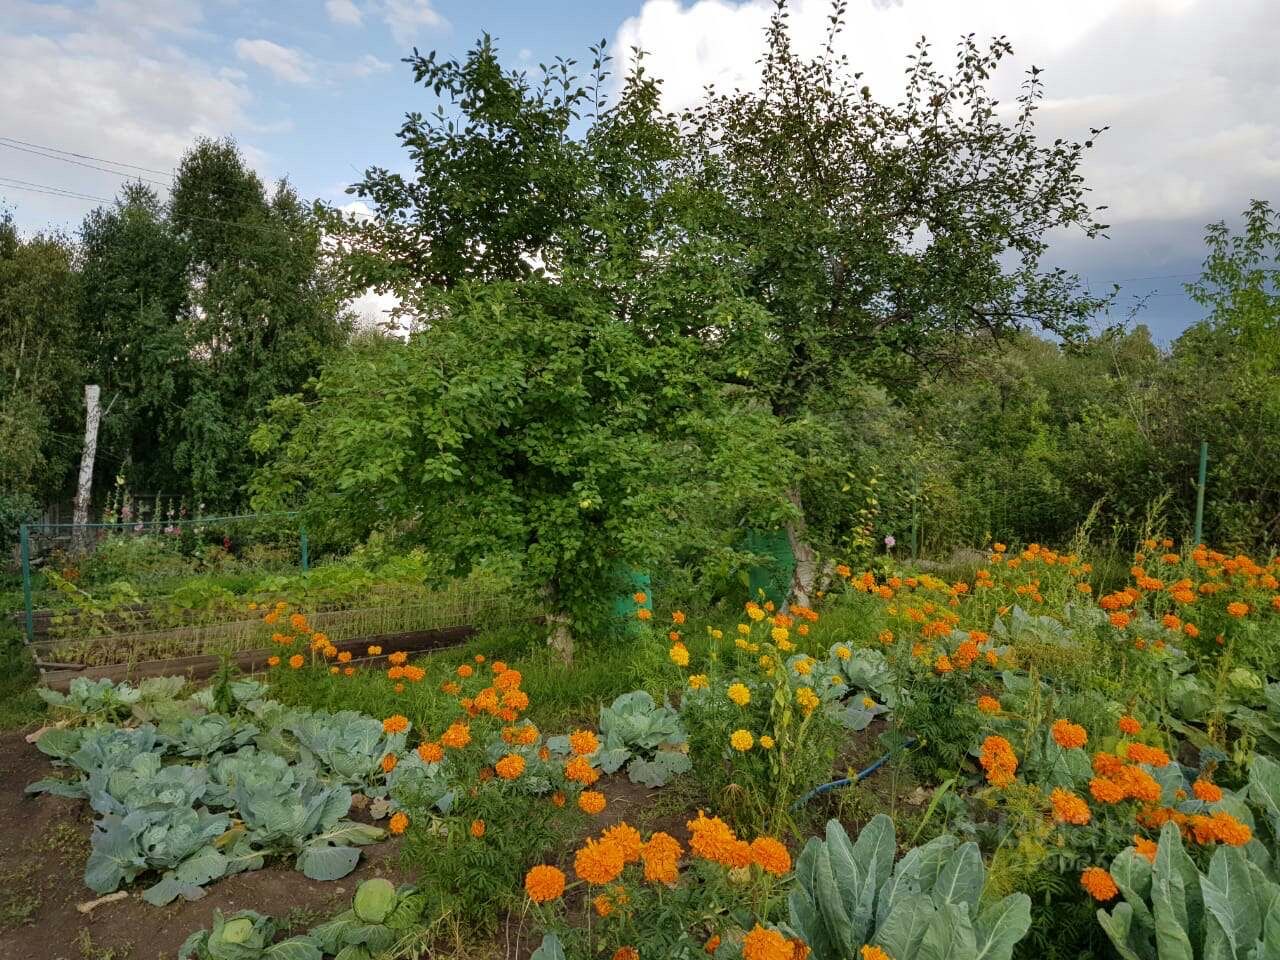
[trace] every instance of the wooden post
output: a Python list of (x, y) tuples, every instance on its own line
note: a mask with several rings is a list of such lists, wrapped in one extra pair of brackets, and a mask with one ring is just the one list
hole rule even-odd
[(85, 386), (86, 417), (84, 443), (73, 512), (73, 544), (76, 551), (83, 551), (87, 546), (89, 538), (87, 528), (94, 463), (96, 456), (97, 437), (101, 415), (100, 402), (100, 389), (98, 385), (89, 384)]

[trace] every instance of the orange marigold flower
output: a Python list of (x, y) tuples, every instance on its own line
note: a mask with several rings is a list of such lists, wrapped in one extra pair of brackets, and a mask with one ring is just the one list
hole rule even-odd
[(1113, 776), (1124, 766), (1124, 762), (1116, 756), (1110, 753), (1100, 751), (1095, 753), (1092, 762), (1094, 772), (1100, 776), (1107, 777)]
[(1104, 777), (1097, 777), (1090, 780), (1089, 789), (1091, 794), (1095, 800), (1102, 803), (1113, 804), (1122, 802), (1126, 798), (1125, 790), (1111, 779)]
[(381, 760), (381, 767), (384, 772), (389, 774), (397, 767), (398, 760), (395, 754), (391, 753), (386, 753)]
[(592, 885), (605, 885), (616, 879), (621, 874), (625, 864), (622, 851), (613, 843), (601, 842), (589, 838), (575, 854), (574, 871), (579, 878)]
[(704, 946), (704, 951), (709, 955), (714, 954), (720, 945), (721, 943), (721, 938), (717, 933), (707, 940)]
[(633, 601), (637, 604), (645, 604), (648, 599), (646, 593), (639, 591), (632, 596)]
[(690, 848), (697, 856), (717, 862), (724, 862), (729, 859), (730, 849), (737, 841), (734, 831), (718, 817), (707, 818), (700, 810), (696, 819), (688, 821), (686, 825), (690, 832)]
[(473, 675), (474, 671), (473, 667), (468, 664), (462, 664), (457, 667), (455, 672), (460, 678), (465, 679), (469, 678)]
[(577, 801), (579, 808), (585, 813), (589, 815), (596, 815), (605, 809), (607, 802), (603, 793), (596, 791), (582, 791), (579, 795)]
[(1127, 757), (1130, 762), (1144, 764), (1159, 768), (1167, 766), (1170, 762), (1170, 756), (1162, 749), (1148, 746), (1141, 743), (1129, 743), (1126, 749)]
[(542, 903), (559, 898), (565, 889), (566, 877), (562, 871), (555, 867), (544, 865), (538, 865), (530, 869), (526, 875), (524, 886), (529, 899), (536, 903)]
[(281, 662), (281, 657), (272, 655), (267, 658), (267, 663), (269, 667), (275, 667), (279, 666)]
[(1114, 611), (1109, 616), (1110, 624), (1117, 629), (1123, 629), (1128, 626), (1131, 621), (1131, 615), (1124, 611)]
[(678, 881), (678, 862), (683, 852), (681, 845), (676, 839), (663, 832), (656, 832), (641, 846), (640, 855), (644, 865), (644, 876), (646, 881), (671, 885)]
[(408, 653), (403, 651), (398, 651), (389, 654), (387, 658), (388, 662), (394, 665), (402, 665), (406, 663), (408, 659)]
[(564, 775), (569, 780), (587, 785), (595, 783), (599, 778), (600, 774), (586, 759), (580, 756), (575, 756), (565, 764)]
[(599, 742), (595, 733), (590, 730), (577, 730), (569, 735), (569, 743), (572, 753), (577, 756), (587, 756), (599, 750)]
[(390, 819), (388, 826), (390, 833), (394, 835), (401, 835), (405, 832), (409, 825), (409, 817), (403, 812), (396, 812)]
[(418, 746), (417, 751), (420, 758), (426, 763), (436, 763), (442, 761), (444, 757), (444, 748), (437, 742), (423, 742)]
[(1141, 732), (1141, 724), (1137, 719), (1130, 715), (1125, 714), (1118, 720), (1118, 727), (1121, 732), (1130, 735), (1135, 735)]
[(998, 788), (1006, 787), (1013, 783), (1018, 764), (1018, 760), (1010, 744), (1005, 738), (998, 736), (989, 736), (983, 741), (980, 757), (980, 763), (985, 771), (989, 783)]
[(1190, 638), (1195, 638), (1199, 636), (1199, 630), (1193, 623), (1186, 623), (1183, 627), (1183, 633)]
[(385, 733), (392, 734), (399, 733), (408, 730), (410, 723), (407, 717), (399, 714), (394, 714), (383, 720), (383, 729)]
[(864, 945), (860, 950), (860, 960), (893, 960), (888, 953), (878, 946)]
[(291, 656), (288, 662), (291, 669), (300, 669), (303, 665), (305, 661), (304, 657), (300, 654), (296, 654)]
[(1238, 601), (1227, 604), (1226, 610), (1229, 615), (1235, 618), (1242, 618), (1248, 615), (1250, 609), (1248, 604)]
[(517, 779), (525, 771), (525, 758), (517, 754), (507, 754), (495, 763), (495, 770), (498, 776), (509, 781)]
[(977, 703), (977, 707), (982, 713), (993, 715), (1000, 713), (1002, 708), (998, 699), (988, 695), (983, 695), (978, 698)]
[(1119, 892), (1117, 886), (1107, 871), (1099, 867), (1088, 867), (1081, 873), (1080, 882), (1081, 886), (1096, 900), (1100, 902), (1106, 902), (1115, 898)]
[(613, 911), (613, 903), (607, 894), (602, 893), (595, 897), (592, 902), (593, 907), (597, 915), (603, 918), (609, 916)]
[(1202, 778), (1196, 780), (1193, 785), (1193, 792), (1197, 799), (1207, 803), (1215, 803), (1221, 801), (1223, 794), (1222, 789), (1210, 781)]
[(643, 621), (649, 621), (652, 617), (652, 611), (646, 607), (642, 607), (637, 610), (637, 618)]
[(470, 826), (470, 832), (471, 836), (478, 839), (484, 837), (486, 830), (486, 825), (484, 819), (474, 819)]
[(1057, 744), (1065, 749), (1070, 749), (1084, 746), (1087, 741), (1087, 733), (1084, 727), (1064, 719), (1059, 719), (1053, 723), (1051, 729), (1052, 737)]
[(566, 800), (564, 793), (560, 791), (555, 791), (550, 798), (553, 805), (559, 808), (564, 807)]
[(934, 670), (940, 674), (945, 674), (953, 671), (953, 666), (951, 660), (945, 653), (938, 656), (934, 663)]
[(686, 617), (685, 613), (679, 610), (675, 610), (671, 616), (673, 622), (678, 625), (683, 625), (686, 621)]
[(471, 743), (471, 737), (469, 726), (465, 723), (455, 722), (441, 735), (441, 742), (444, 747), (452, 749), (462, 749)]
[(351, 652), (347, 651), (342, 651), (337, 654), (337, 662), (345, 664), (350, 662), (352, 658)]
[(498, 690), (505, 691), (512, 691), (517, 689), (521, 686), (522, 680), (522, 674), (518, 670), (507, 668), (497, 674), (494, 681), (494, 685)]
[(1087, 803), (1080, 797), (1073, 792), (1056, 787), (1050, 794), (1050, 802), (1053, 809), (1054, 820), (1075, 825), (1085, 825), (1090, 822), (1091, 816)]
[(404, 675), (404, 667), (398, 665), (390, 667), (387, 671), (387, 676), (391, 681), (400, 680)]
[(640, 960), (640, 954), (633, 946), (622, 946), (617, 949), (612, 956), (611, 960)]
[(603, 841), (615, 844), (622, 853), (624, 862), (629, 863), (638, 862), (641, 858), (643, 843), (640, 832), (623, 820), (601, 832), (601, 837)]
[(769, 837), (761, 836), (752, 841), (750, 845), (751, 860), (765, 872), (778, 876), (784, 875), (791, 870), (791, 858), (786, 846), (776, 839)]
[(1252, 837), (1252, 832), (1251, 828), (1224, 811), (1217, 811), (1211, 817), (1216, 838), (1219, 842), (1233, 846), (1242, 846), (1248, 843)]
[(753, 929), (747, 933), (742, 942), (742, 955), (745, 960), (793, 960), (793, 947), (789, 940), (778, 931), (765, 928), (757, 923)]
[(1158, 848), (1156, 843), (1139, 835), (1135, 835), (1133, 839), (1135, 850), (1137, 854), (1147, 859), (1149, 863), (1154, 863)]

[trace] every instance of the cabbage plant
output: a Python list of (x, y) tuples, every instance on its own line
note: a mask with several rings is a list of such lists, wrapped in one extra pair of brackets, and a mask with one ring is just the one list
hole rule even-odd
[(944, 957), (954, 960), (1007, 960), (1030, 927), (1030, 899), (1023, 893), (1013, 893), (983, 908), (980, 903), (987, 873), (976, 845), (945, 834), (909, 851), (895, 863), (896, 844), (893, 821), (882, 813), (872, 819), (853, 842), (836, 819), (828, 822), (824, 839), (810, 838), (796, 864), (795, 883), (788, 900), (791, 928), (810, 947), (812, 960), (841, 960), (855, 956), (866, 943), (879, 947), (896, 960), (922, 960)]
[(310, 934), (325, 954), (332, 954), (344, 960), (373, 960), (388, 951), (419, 922), (426, 905), (426, 897), (411, 886), (394, 887), (390, 881), (382, 878), (374, 878), (362, 882), (357, 888), (351, 909), (312, 929)]
[(178, 960), (321, 960), (322, 952), (311, 936), (295, 936), (273, 944), (277, 929), (275, 921), (252, 911), (242, 911), (227, 917), (215, 909), (211, 930), (201, 930), (189, 936), (178, 951)]
[[(638, 690), (619, 695), (610, 706), (602, 708), (599, 723), (602, 745), (592, 759), (605, 773), (613, 773), (626, 764), (629, 778), (634, 782), (653, 787), (663, 786), (674, 776), (688, 771), (692, 765), (686, 753), (676, 749), (685, 743), (687, 736), (676, 710), (668, 705), (658, 706), (651, 695), (644, 691)], [(554, 752), (567, 752), (567, 738), (552, 738), (547, 744)]]

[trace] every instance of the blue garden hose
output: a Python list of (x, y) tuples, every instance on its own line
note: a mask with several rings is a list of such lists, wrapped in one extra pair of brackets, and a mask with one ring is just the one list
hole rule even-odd
[[(893, 757), (893, 750), (874, 762), (851, 778), (847, 777), (826, 783), (814, 788), (793, 804), (792, 810), (798, 809), (806, 804), (813, 798), (864, 780), (888, 762)], [(903, 743), (900, 749), (904, 750), (909, 748), (917, 742), (915, 737), (909, 737)]]

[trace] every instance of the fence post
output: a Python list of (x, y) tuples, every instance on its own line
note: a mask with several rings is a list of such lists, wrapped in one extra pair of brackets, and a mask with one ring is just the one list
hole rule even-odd
[(1207, 470), (1208, 445), (1206, 440), (1202, 440), (1200, 449), (1194, 535), (1194, 545), (1198, 546), (1202, 543), (1204, 505)]
[(308, 539), (305, 525), (300, 525), (300, 550), (301, 570), (306, 573), (309, 568), (309, 558)]
[(26, 643), (31, 644), (34, 639), (34, 624), (30, 561), (30, 537), (28, 524), (22, 523), (20, 527), (20, 555), (21, 559)]

